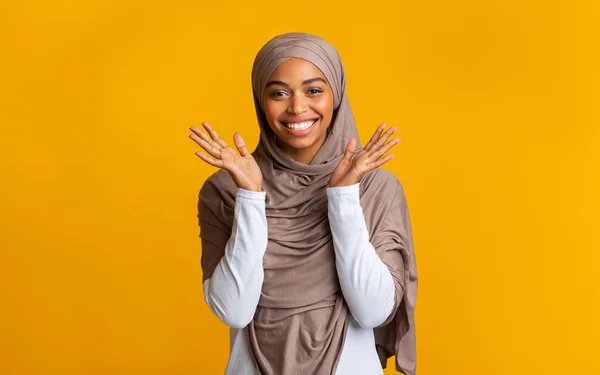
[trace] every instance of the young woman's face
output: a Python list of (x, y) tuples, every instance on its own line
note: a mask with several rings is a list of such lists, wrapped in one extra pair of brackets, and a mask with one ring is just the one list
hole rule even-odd
[(332, 90), (323, 73), (313, 64), (307, 60), (296, 58), (290, 58), (279, 65), (272, 73), (267, 81), (267, 85), (264, 94), (264, 110), (268, 123), (278, 139), (278, 145), (295, 160), (308, 165), (327, 138), (327, 129), (331, 122), (333, 114), (334, 98)]

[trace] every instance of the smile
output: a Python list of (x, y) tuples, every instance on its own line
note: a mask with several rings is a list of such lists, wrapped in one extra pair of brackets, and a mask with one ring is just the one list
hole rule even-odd
[(305, 130), (311, 127), (317, 120), (310, 120), (312, 121), (307, 121), (299, 123), (283, 123), (284, 125), (290, 129), (294, 130), (298, 130), (300, 131)]
[(282, 122), (287, 132), (292, 135), (296, 137), (303, 137), (307, 135), (312, 132), (313, 128), (315, 128), (315, 124), (320, 120), (315, 119), (296, 123), (288, 123)]

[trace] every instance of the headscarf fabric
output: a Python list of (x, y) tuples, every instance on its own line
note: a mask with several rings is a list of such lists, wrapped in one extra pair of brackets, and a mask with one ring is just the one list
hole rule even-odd
[[(327, 189), (330, 176), (342, 157), (348, 141), (353, 137), (357, 139), (357, 151), (362, 148), (346, 92), (346, 79), (341, 59), (335, 48), (322, 38), (312, 34), (294, 32), (279, 35), (268, 41), (257, 54), (252, 71), (252, 86), (260, 133), (259, 143), (253, 154), (263, 174), (263, 188), (266, 192), (266, 211), (268, 230), (268, 245), (263, 259), (264, 275), (261, 296), (254, 317), (244, 331), (257, 366), (263, 375), (311, 374), (330, 375), (335, 373), (346, 335), (350, 313), (341, 290), (335, 265), (335, 255), (328, 218)], [(391, 356), (396, 356), (396, 370), (408, 375), (415, 375), (416, 363), (414, 312), (417, 290), (417, 275), (410, 220), (404, 190), (397, 178), (385, 169), (378, 168), (363, 175), (360, 181), (360, 200), (369, 232), (369, 240), (392, 274), (395, 286), (395, 306), (387, 321), (374, 329), (376, 348), (383, 369)], [(300, 58), (311, 62), (323, 72), (334, 93), (334, 112), (326, 140), (310, 164), (298, 163), (278, 147), (264, 113), (263, 95), (268, 78), (278, 65), (290, 58)], [(202, 251), (201, 262), (204, 281), (210, 277), (224, 253), (225, 246), (231, 234), (237, 188), (228, 172), (220, 169), (206, 180), (199, 194), (198, 213)]]

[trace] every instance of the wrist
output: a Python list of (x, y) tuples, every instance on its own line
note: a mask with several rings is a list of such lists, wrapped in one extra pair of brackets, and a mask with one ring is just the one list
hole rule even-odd
[(349, 179), (345, 180), (337, 181), (333, 184), (328, 185), (331, 187), (345, 187), (355, 185), (358, 183), (359, 183), (360, 179), (358, 178), (354, 179)]
[(243, 188), (238, 188), (237, 191), (237, 197), (239, 197), (256, 200), (256, 199), (261, 200), (265, 200), (266, 196), (266, 192), (265, 191), (261, 191), (247, 190)]
[(251, 187), (246, 187), (241, 189), (243, 189), (248, 191), (257, 192), (262, 192), (262, 186), (255, 186)]
[(329, 185), (327, 188), (328, 193), (335, 194), (342, 194), (359, 192), (360, 190), (360, 183), (355, 184), (343, 186), (335, 186)]

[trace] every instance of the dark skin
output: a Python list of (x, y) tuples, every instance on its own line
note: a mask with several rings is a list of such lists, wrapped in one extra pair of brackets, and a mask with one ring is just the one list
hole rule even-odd
[[(303, 59), (291, 58), (280, 64), (269, 77), (263, 100), (266, 118), (278, 141), (277, 145), (293, 159), (302, 163), (309, 164), (325, 141), (333, 113), (333, 92), (323, 73), (313, 64)], [(198, 157), (210, 165), (227, 170), (239, 188), (252, 191), (262, 191), (262, 174), (254, 158), (250, 153), (241, 135), (236, 132), (233, 136), (234, 148), (229, 146), (208, 123), (202, 122), (205, 132), (193, 126), (189, 128), (193, 133), (189, 135), (205, 152), (194, 152)], [(400, 141), (400, 138), (388, 139), (396, 132), (397, 127), (385, 128), (385, 124), (381, 124), (372, 137), (362, 150), (356, 153), (357, 140), (353, 138), (349, 140), (343, 157), (330, 177), (329, 187), (349, 186), (358, 183), (364, 174), (382, 165), (393, 158), (393, 154), (384, 154)], [(311, 130), (306, 134), (298, 135), (288, 130), (285, 124), (289, 122), (298, 122), (305, 119), (315, 120)]]

